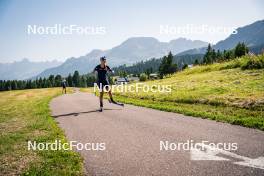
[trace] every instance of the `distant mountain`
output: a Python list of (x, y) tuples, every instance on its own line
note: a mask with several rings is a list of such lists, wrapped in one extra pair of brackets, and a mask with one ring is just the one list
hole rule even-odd
[(238, 28), (237, 30), (237, 34), (232, 34), (226, 39), (222, 41), (220, 41), (213, 47), (220, 50), (231, 49), (229, 48), (234, 48), (238, 42), (244, 42), (248, 47), (252, 47), (263, 44), (264, 42), (264, 20), (260, 20), (262, 21), (258, 21), (246, 26)]
[[(256, 53), (260, 53), (260, 52), (264, 47), (264, 20), (261, 20), (237, 29), (237, 34), (232, 34), (227, 38), (225, 40), (219, 41), (216, 45), (212, 46), (217, 50), (219, 49), (221, 51), (225, 50), (232, 49), (236, 46), (236, 44), (240, 42), (244, 42), (249, 48), (252, 52)], [(195, 54), (201, 54), (206, 52), (206, 48), (197, 48), (199, 49), (194, 49), (188, 50), (178, 54), (178, 55)]]
[(105, 54), (110, 59), (110, 63), (111, 65), (130, 64), (134, 63), (138, 61), (147, 59), (155, 57), (160, 57), (166, 53), (167, 52), (167, 48), (166, 48), (168, 43), (164, 43), (160, 42), (156, 39), (151, 37), (137, 37), (133, 38), (130, 38), (125, 41), (119, 45), (107, 51)]
[(207, 47), (203, 47), (201, 48), (197, 48), (184, 51), (177, 54), (177, 56), (189, 55), (204, 54), (206, 51)]
[(98, 58), (103, 55), (104, 55), (105, 52), (100, 50), (94, 50), (88, 54), (87, 55), (76, 58), (73, 57), (66, 60), (65, 62), (58, 66), (57, 67), (49, 68), (45, 70), (36, 76), (35, 74), (33, 78), (33, 79), (36, 78), (43, 77), (47, 77), (50, 75), (55, 75), (59, 74), (63, 76), (67, 76), (69, 73), (73, 73), (76, 69), (77, 70), (82, 74), (86, 73), (92, 69), (97, 63), (98, 65)]
[(131, 64), (135, 63), (139, 61), (146, 60), (152, 58), (159, 58), (165, 55), (171, 50), (174, 55), (185, 50), (194, 48), (207, 46), (209, 43), (197, 40), (194, 41), (182, 38), (177, 39), (169, 42), (161, 42), (154, 38), (150, 37), (133, 37), (135, 38), (130, 38), (125, 41), (119, 45), (111, 49), (103, 51), (101, 50), (94, 50), (88, 54), (84, 56), (77, 58), (71, 58), (67, 59), (64, 63), (57, 67), (48, 69), (39, 74), (37, 77), (46, 77), (52, 74), (54, 75), (59, 74), (66, 77), (69, 73), (73, 73), (76, 69), (82, 74), (90, 72), (95, 66), (95, 65), (99, 63), (99, 58), (104, 55), (109, 58), (109, 66), (116, 66), (124, 64)]
[(0, 63), (0, 80), (10, 80), (17, 79), (21, 80), (30, 78), (40, 73), (46, 69), (53, 67), (59, 66), (62, 62), (59, 62), (55, 60), (54, 61), (38, 62), (32, 62), (27, 59), (23, 59), (23, 60), (10, 63)]
[(172, 40), (169, 42), (169, 50), (174, 54), (175, 54), (191, 49), (189, 48), (195, 49), (200, 48), (202, 46), (206, 46), (209, 44), (206, 42), (204, 42), (200, 40), (188, 40), (184, 38), (178, 38), (180, 39)]

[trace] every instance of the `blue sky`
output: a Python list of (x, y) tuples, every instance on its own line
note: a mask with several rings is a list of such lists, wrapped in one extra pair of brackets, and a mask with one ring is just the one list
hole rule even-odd
[[(154, 37), (161, 41), (167, 41), (181, 37), (185, 37), (191, 39), (197, 39), (215, 43), (220, 40), (226, 38), (229, 34), (224, 33), (212, 34), (205, 33), (201, 34), (169, 34), (171, 35), (160, 34), (160, 25), (179, 26), (190, 24), (197, 26), (206, 25), (212, 26), (235, 27), (243, 26), (264, 18), (264, 2), (261, 0), (225, 0), (218, 1), (202, 0), (136, 0), (131, 1), (113, 0), (77, 0), (73, 1), (67, 0), (0, 0), (0, 62), (9, 62), (26, 58), (34, 61), (47, 60), (64, 60), (70, 57), (77, 57), (86, 54), (93, 49), (109, 49), (119, 44), (130, 37), (143, 36)], [(27, 25), (32, 25), (53, 26), (54, 24), (88, 26), (101, 26), (105, 27), (106, 35), (79, 35), (75, 34), (69, 35), (28, 35), (27, 30)]]

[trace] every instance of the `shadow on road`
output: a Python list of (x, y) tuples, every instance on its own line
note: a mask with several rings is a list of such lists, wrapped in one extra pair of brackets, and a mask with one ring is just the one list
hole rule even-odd
[[(77, 112), (70, 113), (57, 115), (51, 116), (55, 118), (67, 116), (77, 116), (81, 114), (92, 113), (97, 112), (101, 112), (98, 110), (91, 110), (91, 111)], [(111, 109), (105, 108), (104, 111), (111, 110), (123, 110), (121, 109)]]

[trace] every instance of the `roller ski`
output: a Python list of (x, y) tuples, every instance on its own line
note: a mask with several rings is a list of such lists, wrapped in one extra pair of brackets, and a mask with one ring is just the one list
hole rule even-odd
[(108, 102), (119, 106), (125, 107), (124, 106), (124, 104), (122, 103), (117, 102), (112, 99), (107, 100), (110, 101)]

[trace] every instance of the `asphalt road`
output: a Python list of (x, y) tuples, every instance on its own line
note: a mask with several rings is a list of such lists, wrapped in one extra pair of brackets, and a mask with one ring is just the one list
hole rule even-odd
[[(88, 142), (88, 150), (79, 150), (85, 161), (86, 175), (163, 175), (256, 175), (264, 175), (264, 132), (259, 130), (246, 128), (199, 118), (190, 117), (175, 113), (165, 112), (146, 108), (127, 105), (123, 108), (119, 106), (111, 104), (105, 101), (105, 110), (102, 112), (98, 112), (99, 105), (98, 98), (91, 94), (76, 92), (76, 93), (61, 96), (53, 99), (50, 105), (54, 117), (64, 131), (69, 141), (76, 141), (84, 145)], [(197, 144), (196, 148), (186, 147), (187, 142), (194, 144), (204, 141), (209, 141), (203, 143), (204, 148)], [(212, 145), (220, 143), (225, 143), (226, 148), (215, 149)], [(237, 146), (237, 150), (232, 149), (228, 151), (230, 145)], [(166, 146), (166, 141), (170, 146)], [(179, 147), (175, 150), (175, 146)]]

